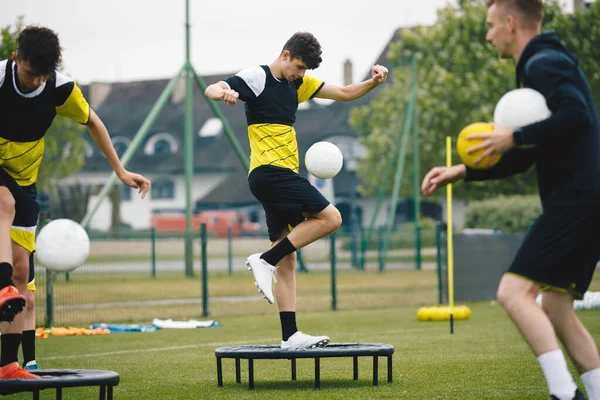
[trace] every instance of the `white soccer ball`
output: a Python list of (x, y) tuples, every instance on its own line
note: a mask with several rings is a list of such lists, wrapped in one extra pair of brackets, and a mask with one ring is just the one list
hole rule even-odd
[(541, 121), (550, 117), (551, 113), (542, 94), (537, 91), (530, 88), (521, 88), (512, 90), (503, 95), (496, 106), (494, 114), (494, 122), (501, 126), (516, 129)]
[(56, 219), (45, 225), (40, 231), (36, 239), (36, 254), (40, 264), (50, 270), (58, 272), (67, 272), (79, 267), (84, 264), (89, 255), (90, 249), (90, 242), (86, 230), (78, 223), (69, 219)]
[(321, 179), (330, 179), (337, 175), (341, 170), (343, 163), (343, 155), (339, 148), (334, 144), (330, 142), (317, 142), (308, 149), (305, 155), (305, 165), (308, 171), (314, 176)]

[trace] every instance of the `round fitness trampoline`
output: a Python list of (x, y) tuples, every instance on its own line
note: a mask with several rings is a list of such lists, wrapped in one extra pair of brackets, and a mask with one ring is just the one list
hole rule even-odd
[(392, 372), (393, 366), (392, 356), (394, 352), (394, 347), (388, 344), (368, 343), (349, 343), (347, 344), (330, 344), (324, 347), (295, 350), (286, 350), (274, 345), (253, 345), (222, 347), (215, 350), (217, 365), (217, 379), (219, 388), (223, 386), (222, 367), (222, 358), (235, 358), (236, 378), (236, 383), (241, 383), (240, 364), (241, 359), (248, 359), (248, 390), (254, 390), (254, 359), (291, 359), (291, 379), (296, 381), (296, 358), (313, 358), (315, 363), (315, 390), (320, 389), (320, 358), (353, 357), (353, 379), (358, 381), (358, 357), (373, 357), (373, 386), (378, 386), (378, 358), (382, 356), (387, 357), (388, 382), (392, 382)]
[(65, 370), (50, 369), (46, 370), (29, 371), (41, 377), (40, 379), (18, 379), (0, 380), (0, 395), (13, 394), (23, 392), (33, 392), (33, 400), (38, 400), (40, 391), (47, 389), (56, 389), (56, 400), (62, 399), (62, 389), (70, 387), (99, 386), (100, 389), (99, 400), (112, 400), (113, 396), (113, 387), (119, 384), (120, 378), (119, 374), (113, 371), (97, 370)]

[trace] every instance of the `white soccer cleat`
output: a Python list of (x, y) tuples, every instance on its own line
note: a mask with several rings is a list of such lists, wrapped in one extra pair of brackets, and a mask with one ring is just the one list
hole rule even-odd
[(274, 302), (274, 297), (272, 289), (272, 281), (278, 282), (277, 281), (274, 276), (274, 271), (278, 268), (273, 266), (260, 257), (262, 253), (257, 253), (248, 257), (246, 263), (249, 270), (254, 274), (255, 284), (259, 291), (268, 303), (273, 304)]
[(288, 350), (305, 349), (317, 347), (322, 347), (328, 344), (330, 341), (329, 337), (325, 336), (312, 336), (304, 333), (300, 331), (298, 331), (289, 337), (287, 341), (281, 341), (281, 349)]

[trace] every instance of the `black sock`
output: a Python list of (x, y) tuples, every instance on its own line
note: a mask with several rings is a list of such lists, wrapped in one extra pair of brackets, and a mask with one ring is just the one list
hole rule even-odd
[(2, 334), (0, 337), (0, 348), (1, 352), (0, 359), (0, 367), (7, 365), (14, 362), (18, 362), (18, 356), (19, 348), (21, 341), (21, 334)]
[(272, 265), (275, 266), (286, 256), (296, 251), (297, 250), (289, 240), (287, 237), (286, 237), (274, 246), (269, 250), (261, 255), (260, 257)]
[(291, 335), (297, 332), (296, 320), (295, 316), (295, 312), (291, 312), (287, 311), (288, 312), (280, 312), (280, 318), (282, 329), (282, 340), (287, 341)]
[(23, 365), (25, 365), (29, 362), (35, 360), (35, 330), (24, 330), (22, 336), (22, 345), (23, 361)]
[(1, 262), (0, 265), (0, 289), (3, 289), (8, 286), (14, 286), (14, 284), (12, 280), (12, 277), (13, 269), (11, 264), (6, 262)]

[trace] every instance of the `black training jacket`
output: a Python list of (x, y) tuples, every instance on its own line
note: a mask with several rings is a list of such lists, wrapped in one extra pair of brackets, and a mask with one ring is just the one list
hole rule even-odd
[(465, 181), (474, 181), (500, 179), (526, 170), (535, 163), (541, 201), (544, 209), (550, 206), (593, 206), (600, 207), (600, 122), (587, 80), (579, 66), (578, 58), (564, 47), (554, 31), (547, 31), (533, 38), (525, 48), (516, 66), (516, 87), (527, 87), (538, 91), (544, 96), (552, 115), (547, 119), (516, 130), (514, 134), (514, 141), (517, 147), (507, 151), (496, 165), (486, 170), (475, 170), (467, 167)]

